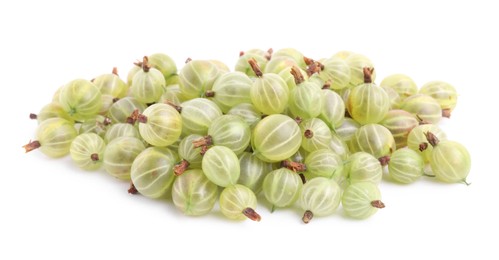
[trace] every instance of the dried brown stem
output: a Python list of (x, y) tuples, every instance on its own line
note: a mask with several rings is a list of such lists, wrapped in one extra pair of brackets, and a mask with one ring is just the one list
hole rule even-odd
[(299, 124), (304, 120), (300, 117), (298, 116), (296, 118), (295, 116), (295, 121), (298, 125)]
[(121, 98), (116, 97), (112, 99), (112, 102), (115, 103)]
[(149, 57), (145, 56), (143, 58), (142, 64), (142, 68), (144, 72), (148, 72), (150, 70), (151, 66), (149, 65), (148, 58)]
[(92, 161), (97, 162), (95, 161), (99, 161), (99, 155), (96, 153), (92, 153), (90, 157)]
[(239, 56), (240, 57), (244, 56), (245, 52), (244, 51), (240, 51)]
[(132, 182), (130, 182), (130, 186), (128, 190), (129, 195), (130, 194), (134, 194), (132, 195), (138, 194), (138, 191)]
[(363, 68), (364, 79), (364, 83), (372, 83), (372, 75), (374, 71), (374, 68), (366, 67)]
[(442, 109), (442, 117), (450, 118), (451, 114), (451, 109)]
[(188, 57), (185, 62), (185, 64), (186, 64), (192, 61), (192, 58)]
[(270, 47), (267, 51), (267, 52), (264, 57), (269, 61), (270, 61), (273, 53), (273, 49), (271, 48)]
[(371, 201), (371, 205), (376, 208), (380, 209), (385, 207), (385, 204), (380, 200), (373, 200), (375, 201)]
[(137, 118), (137, 121), (140, 123), (147, 123), (148, 119), (147, 116), (143, 115), (144, 114), (139, 114)]
[(303, 163), (296, 162), (288, 160), (286, 160), (281, 162), (281, 167), (284, 167), (295, 172), (303, 172), (307, 169), (305, 164)]
[(306, 65), (308, 66), (312, 65), (315, 61), (312, 59), (304, 56), (304, 58), (303, 58)]
[(190, 164), (187, 160), (183, 159), (182, 161), (174, 166), (174, 172), (175, 176), (179, 176), (183, 174), (186, 171)]
[(330, 89), (331, 87), (331, 81), (329, 80), (325, 82), (322, 88), (323, 89)]
[(306, 224), (307, 224), (311, 221), (313, 217), (313, 213), (309, 210), (306, 210), (304, 213), (303, 218), (302, 216), (302, 221)]
[(429, 132), (424, 133), (426, 138), (428, 142), (429, 143), (434, 147), (439, 143), (439, 139), (432, 133), (428, 131)]
[(31, 139), (28, 144), (24, 145), (23, 148), (25, 148), (25, 152), (27, 153), (40, 147), (41, 146), (40, 142), (36, 140), (35, 141), (31, 141)]
[(428, 147), (428, 143), (426, 142), (422, 143), (420, 143), (419, 146), (419, 151), (421, 152), (425, 151)]
[(296, 85), (298, 85), (304, 82), (304, 77), (301, 72), (299, 68), (297, 66), (293, 66), (291, 69), (290, 73), (293, 75)]
[(117, 76), (120, 76), (118, 75), (118, 71), (117, 67), (113, 67), (112, 71), (112, 75), (113, 74)]
[(253, 209), (249, 207), (246, 207), (242, 212), (245, 216), (254, 221), (259, 221), (261, 220), (261, 216)]
[(384, 166), (388, 165), (388, 164), (390, 160), (390, 156), (388, 155), (381, 157), (378, 159), (381, 165)]
[(192, 142), (195, 148), (197, 148), (205, 146), (209, 146), (213, 145), (212, 137), (209, 135), (208, 135)]
[(215, 95), (215, 91), (211, 90), (207, 90), (205, 93), (205, 97), (214, 97)]
[(140, 114), (138, 109), (135, 109), (130, 116), (126, 119), (126, 123), (128, 123), (134, 125), (138, 119), (138, 118)]
[(248, 60), (248, 62), (250, 65), (252, 69), (257, 77), (262, 77), (263, 75), (263, 73), (260, 68), (258, 64), (257, 65), (257, 61), (253, 58), (252, 58)]
[(301, 178), (302, 182), (302, 184), (305, 184), (306, 182), (306, 178), (304, 174), (303, 173), (299, 173), (299, 177)]
[(29, 118), (33, 120), (37, 119), (37, 114), (31, 113), (29, 114)]
[(310, 129), (306, 129), (304, 133), (304, 137), (308, 139), (312, 138), (314, 135), (313, 131)]
[(316, 73), (320, 73), (323, 69), (324, 71), (324, 65), (319, 62), (315, 61), (314, 62), (307, 66), (307, 74), (309, 77)]
[(168, 100), (164, 102), (166, 103), (165, 104), (169, 105), (173, 107), (175, 109), (180, 113), (182, 112), (182, 107), (178, 105), (177, 105), (172, 102)]
[(204, 155), (207, 151), (209, 148), (209, 146), (202, 146), (201, 148), (200, 155), (204, 156)]
[(419, 122), (419, 125), (431, 124), (430, 122), (426, 121), (419, 116), (421, 115), (416, 114), (416, 117)]

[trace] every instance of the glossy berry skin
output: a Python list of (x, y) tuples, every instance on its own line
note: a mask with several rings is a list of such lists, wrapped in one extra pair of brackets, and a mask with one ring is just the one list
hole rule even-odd
[(70, 153), (70, 147), (72, 142), (77, 135), (77, 132), (72, 123), (64, 119), (58, 118), (51, 118), (45, 120), (38, 125), (36, 132), (36, 138), (40, 145), (40, 151), (44, 154), (50, 157), (57, 158), (65, 156)]
[(388, 112), (390, 105), (389, 97), (383, 89), (372, 83), (365, 83), (353, 88), (348, 97), (346, 104), (347, 109), (352, 118), (361, 124), (379, 123), (385, 116)]
[(36, 116), (38, 123), (39, 124), (45, 120), (51, 118), (61, 118), (66, 120), (72, 123), (74, 123), (74, 119), (71, 117), (69, 115), (58, 102), (59, 101), (54, 101), (42, 107), (42, 108)]
[(442, 110), (449, 110), (449, 114), (456, 107), (458, 95), (456, 89), (450, 84), (446, 82), (442, 81), (430, 81), (422, 86), (419, 93), (428, 95), (432, 97), (439, 103)]
[(132, 164), (135, 159), (145, 148), (145, 147), (142, 141), (136, 138), (132, 137), (119, 137), (110, 142), (106, 147), (104, 154), (104, 160), (103, 164), (106, 171), (112, 176), (119, 179), (124, 180), (130, 180), (130, 173)]
[(260, 160), (257, 156), (252, 154), (248, 152), (244, 152), (239, 156), (240, 170), (240, 175), (237, 183), (245, 186), (249, 188), (257, 195), (262, 189), (262, 185), (265, 177), (268, 173), (272, 171), (272, 164)]
[(143, 103), (132, 97), (126, 97), (119, 100), (112, 104), (108, 111), (107, 116), (111, 119), (112, 123), (126, 123), (128, 117), (130, 117), (132, 113), (137, 109), (140, 114), (146, 109), (146, 105)]
[(349, 157), (345, 166), (346, 175), (350, 184), (353, 183), (368, 181), (377, 184), (381, 182), (383, 174), (383, 170), (381, 165), (377, 158), (370, 154), (365, 152), (356, 152)]
[(193, 142), (202, 138), (204, 138), (200, 135), (193, 134), (185, 137), (181, 140), (178, 148), (178, 152), (180, 159), (185, 160), (189, 163), (189, 168), (192, 169), (200, 169), (201, 167), (202, 160), (203, 156), (201, 154), (201, 147), (197, 147), (197, 149), (194, 145)]
[(99, 169), (102, 165), (104, 154), (106, 144), (102, 138), (98, 135), (94, 133), (85, 133), (77, 136), (72, 142), (70, 148), (70, 153), (72, 160), (76, 166), (82, 169), (91, 171)]
[(207, 90), (211, 90), (215, 81), (220, 75), (219, 69), (216, 64), (207, 60), (192, 60), (185, 64), (183, 68), (179, 71), (179, 84), (181, 92), (187, 99), (199, 98), (204, 96)]
[(166, 81), (167, 80), (173, 76), (175, 76), (177, 72), (177, 67), (174, 61), (169, 55), (162, 53), (155, 53), (148, 56), (148, 60), (150, 65), (154, 68), (161, 72), (165, 79), (165, 86), (166, 84), (167, 86)]
[(213, 120), (213, 121), (208, 130), (208, 134), (211, 138), (214, 145), (218, 145), (227, 147), (231, 149), (236, 155), (240, 155), (249, 146), (250, 142), (251, 135), (251, 131), (248, 125), (244, 120), (237, 116), (233, 115), (223, 115)]
[(144, 120), (143, 121), (139, 119), (139, 132), (142, 138), (151, 145), (158, 146), (167, 146), (175, 142), (180, 137), (182, 130), (182, 118), (176, 109), (169, 105), (160, 103), (156, 103), (145, 109), (142, 115)]
[(396, 146), (395, 141), (390, 131), (385, 127), (381, 125), (377, 124), (369, 124), (361, 127), (356, 131), (350, 143), (351, 152), (366, 152), (370, 154), (379, 159), (379, 158), (390, 155), (392, 152), (396, 150)]
[(380, 123), (382, 125), (388, 129), (392, 134), (395, 140), (397, 148), (401, 148), (407, 146), (407, 139), (409, 134), (413, 128), (419, 125), (418, 119), (412, 114), (406, 111), (402, 110), (390, 110), (385, 117)]
[(328, 148), (330, 144), (331, 138), (331, 132), (328, 126), (321, 119), (315, 118), (306, 119), (299, 123), (300, 130), (302, 134), (302, 146), (306, 151), (311, 152), (316, 150)]
[(218, 186), (225, 187), (236, 184), (239, 178), (240, 174), (240, 167), (238, 158), (234, 152), (228, 148), (223, 146), (212, 146), (204, 155), (202, 161), (202, 168), (207, 178)]
[(132, 97), (136, 98), (139, 102), (146, 103), (151, 103), (157, 101), (161, 96), (164, 92), (166, 84), (165, 79), (162, 73), (158, 70), (154, 68), (144, 68), (141, 70), (137, 71), (133, 77), (132, 82), (130, 89)]
[(181, 113), (182, 121), (182, 135), (185, 136), (192, 134), (196, 134), (204, 136), (206, 135), (209, 127), (213, 121), (213, 120), (222, 115), (222, 112), (218, 106), (212, 101), (205, 98), (195, 98), (184, 102), (181, 105), (182, 109)]
[(250, 89), (250, 97), (253, 105), (261, 112), (266, 115), (277, 114), (281, 113), (285, 110), (288, 105), (289, 95), (289, 91), (288, 87), (286, 83), (279, 75), (272, 73), (264, 73), (262, 77), (257, 77), (254, 81)]
[(255, 108), (253, 104), (249, 103), (241, 103), (231, 108), (227, 113), (227, 114), (239, 116), (241, 118), (249, 125), (251, 129), (262, 119), (262, 113), (260, 112)]
[(404, 74), (393, 74), (386, 77), (381, 81), (380, 86), (383, 88), (390, 88), (394, 90), (400, 97), (403, 100), (417, 93), (418, 92), (418, 88), (416, 83), (408, 76)]
[(202, 170), (198, 169), (192, 169), (186, 171), (175, 179), (172, 190), (172, 199), (176, 208), (186, 215), (193, 216), (206, 215), (212, 210), (216, 202), (218, 195), (218, 186), (207, 179)]
[(336, 58), (331, 58), (321, 61), (321, 63), (325, 68), (319, 72), (319, 77), (325, 82), (330, 82), (331, 89), (338, 90), (348, 87), (351, 77), (351, 69), (345, 60), (334, 57)]
[[(333, 180), (323, 177), (316, 177), (306, 182), (303, 186), (301, 194), (300, 193), (299, 203), (301, 207), (304, 211), (309, 211), (315, 216), (321, 217), (322, 216), (327, 216), (333, 214), (339, 206), (341, 199), (341, 189), (337, 183)], [(305, 220), (304, 216), (304, 222), (307, 223), (311, 219)]]
[(424, 165), (425, 165), (423, 157), (417, 152), (408, 148), (397, 149), (391, 156), (388, 166), (388, 171), (389, 175), (395, 182), (407, 184), (415, 181), (424, 174)]
[(342, 203), (343, 209), (346, 215), (352, 218), (359, 219), (364, 219), (368, 218), (376, 213), (379, 210), (377, 209), (385, 206), (379, 203), (381, 199), (381, 194), (377, 185), (371, 182), (359, 182), (350, 185), (346, 188), (342, 196)]
[(137, 127), (134, 126), (128, 123), (115, 123), (117, 124), (112, 124), (107, 130), (104, 137), (105, 142), (108, 143), (117, 138), (122, 137), (128, 136), (129, 137), (134, 137), (138, 139), (142, 139), (137, 128)]
[(334, 130), (338, 128), (342, 125), (345, 118), (345, 112), (346, 108), (343, 100), (340, 95), (333, 91), (326, 89), (322, 90), (324, 101), (322, 104), (321, 115), (320, 113), (319, 118), (323, 120), (330, 128)]
[(253, 82), (247, 75), (241, 72), (230, 72), (221, 76), (214, 82), (212, 90), (215, 95), (210, 99), (218, 105), (222, 112), (226, 113), (233, 107), (241, 103), (251, 103), (250, 94), (250, 89)]
[(434, 146), (429, 160), (433, 174), (441, 181), (449, 183), (463, 182), (466, 183), (466, 179), (471, 169), (471, 158), (467, 149), (461, 144), (454, 141), (445, 140), (440, 142)]
[(399, 108), (406, 111), (421, 119), (422, 121), (433, 124), (437, 124), (441, 120), (442, 116), (442, 110), (439, 103), (432, 97), (428, 95), (422, 94), (417, 94), (406, 98)]
[(93, 79), (92, 81), (99, 89), (102, 95), (108, 95), (114, 98), (124, 98), (128, 94), (129, 88), (127, 84), (117, 75), (112, 73), (103, 74)]
[[(349, 87), (355, 87), (359, 85), (364, 83), (364, 76), (363, 69), (366, 67), (373, 68), (374, 66), (371, 60), (367, 57), (361, 54), (355, 53), (351, 53), (345, 60), (345, 61), (348, 65), (350, 68), (350, 78)], [(372, 82), (375, 82), (376, 76), (376, 71), (375, 69), (372, 75)]]
[(314, 118), (320, 115), (322, 108), (324, 100), (323, 93), (319, 85), (313, 82), (304, 81), (296, 86), (290, 93), (289, 97), (288, 106), (289, 111), (296, 117), (300, 117), (306, 119)]
[(62, 108), (68, 113), (70, 117), (76, 121), (84, 121), (92, 118), (98, 114), (102, 106), (101, 93), (98, 87), (88, 80), (81, 79), (77, 79), (68, 83), (60, 90), (59, 97), (59, 102)]
[(335, 180), (338, 182), (342, 181), (344, 171), (343, 162), (340, 156), (328, 149), (320, 149), (312, 152), (306, 156), (304, 162), (306, 166), (306, 172), (308, 177), (314, 177), (318, 176), (330, 178)]
[(272, 208), (277, 207), (286, 207), (290, 206), (298, 199), (303, 183), (301, 179), (297, 173), (286, 168), (281, 168), (270, 172), (266, 176), (263, 182), (263, 192), (268, 202), (272, 204)]
[[(227, 187), (221, 192), (219, 199), (220, 210), (224, 216), (230, 219), (235, 220), (241, 221), (247, 219), (245, 212), (248, 208), (255, 209), (257, 205), (257, 199), (253, 191), (245, 186), (239, 184), (235, 184)], [(258, 217), (257, 221), (261, 220)]]
[[(447, 136), (445, 132), (437, 125), (431, 124), (425, 124), (414, 127), (411, 131), (408, 136), (407, 143), (409, 148), (418, 153), (423, 157), (425, 163), (429, 162), (433, 148), (433, 146), (429, 145), (426, 137), (424, 133), (430, 132), (434, 134), (440, 141), (447, 140)], [(421, 149), (420, 145), (426, 143), (425, 149)]]
[(175, 163), (178, 159), (178, 155), (170, 149), (161, 147), (149, 147), (142, 151), (134, 160), (131, 167), (131, 180), (138, 192), (147, 197), (155, 199), (165, 196), (167, 192), (169, 192), (175, 176), (173, 170)]
[(253, 128), (251, 141), (254, 153), (262, 160), (268, 162), (276, 162), (284, 160), (290, 157), (297, 152), (300, 147), (302, 142), (301, 132), (297, 123), (287, 115), (275, 114), (264, 118)]

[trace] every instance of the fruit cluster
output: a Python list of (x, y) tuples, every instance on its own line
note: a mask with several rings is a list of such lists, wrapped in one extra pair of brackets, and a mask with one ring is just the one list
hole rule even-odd
[(272, 209), (299, 205), (304, 212), (302, 220), (307, 223), (315, 216), (326, 216), (334, 213), (340, 205), (347, 216), (361, 219), (369, 217), (384, 207), (378, 185), (385, 173), (393, 182), (412, 183), (422, 176), (429, 176), (448, 183), (465, 182), (470, 169), (470, 156), (465, 147), (447, 139), (445, 133), (437, 125), (442, 117), (449, 117), (456, 104), (457, 94), (453, 85), (440, 81), (431, 81), (419, 88), (411, 78), (401, 74), (391, 75), (383, 79), (379, 86), (375, 84), (376, 74), (373, 63), (363, 55), (345, 51), (337, 53), (329, 58), (313, 60), (291, 47), (274, 52), (255, 49), (240, 53), (234, 71), (218, 60), (187, 60), (180, 72), (169, 55), (158, 53), (145, 57), (130, 70), (126, 82), (119, 77), (116, 69), (91, 80), (76, 79), (60, 87), (54, 95), (52, 101), (30, 117), (38, 121), (36, 140), (24, 145), (26, 152), (39, 148), (46, 156), (59, 157), (70, 155), (75, 165), (85, 170), (94, 171), (102, 168), (113, 177), (132, 183), (128, 192), (152, 198), (170, 197), (175, 206), (186, 215), (208, 215), (218, 200), (220, 210), (228, 219), (259, 221), (261, 217), (255, 211), (258, 193), (272, 205)]

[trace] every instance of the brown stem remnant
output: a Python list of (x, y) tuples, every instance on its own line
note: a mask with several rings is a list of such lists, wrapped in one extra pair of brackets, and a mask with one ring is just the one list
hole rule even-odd
[(128, 190), (129, 195), (130, 194), (133, 194), (134, 195), (138, 193), (138, 191), (132, 182), (130, 182), (130, 186)]
[(451, 109), (442, 109), (442, 117), (450, 118), (451, 114)]
[(244, 51), (240, 51), (239, 53), (239, 57), (240, 57), (244, 56), (245, 52)]
[(306, 182), (306, 178), (304, 174), (303, 173), (299, 173), (299, 177), (301, 178), (302, 184), (305, 184)]
[(248, 60), (248, 62), (250, 65), (253, 71), (257, 77), (262, 77), (263, 75), (263, 71), (262, 73), (261, 69), (257, 63), (257, 61), (253, 58), (252, 58)]
[(112, 122), (112, 121), (109, 117), (105, 117), (102, 123), (104, 126), (107, 126), (111, 124)]
[(208, 135), (192, 142), (195, 148), (197, 148), (205, 146), (209, 146), (213, 145), (212, 137), (209, 135)]
[(90, 157), (93, 162), (99, 161), (99, 155), (96, 153), (92, 153)]
[(140, 114), (138, 109), (135, 109), (129, 117), (127, 117), (126, 122), (127, 123), (134, 125), (136, 121), (137, 121)]
[(118, 71), (117, 67), (113, 67), (112, 71), (112, 75), (113, 74), (117, 76), (120, 76), (118, 75)]
[(175, 109), (180, 113), (181, 113), (182, 109), (182, 107), (178, 105), (177, 105), (172, 102), (168, 100), (164, 102), (166, 103), (165, 104), (169, 105), (173, 107)]
[(420, 143), (419, 146), (419, 151), (421, 152), (425, 151), (428, 147), (428, 143), (426, 142), (422, 143)]
[(273, 49), (271, 48), (269, 48), (266, 53), (264, 57), (269, 61), (270, 61), (273, 53)]
[(304, 133), (304, 137), (308, 139), (312, 138), (314, 135), (313, 131), (310, 129), (306, 129)]
[[(324, 65), (317, 61), (313, 61), (312, 59), (313, 62), (307, 66), (307, 74), (309, 77), (316, 73), (320, 73), (323, 69), (324, 71)], [(306, 61), (307, 63), (307, 60)]]
[(114, 97), (112, 100), (113, 103), (115, 103), (119, 100), (121, 99), (117, 97)]
[(302, 172), (306, 171), (306, 165), (303, 163), (296, 162), (288, 160), (285, 160), (281, 162), (281, 167), (284, 167), (295, 172)]
[(374, 71), (374, 68), (366, 67), (363, 68), (364, 79), (364, 83), (372, 83), (372, 75)]
[(187, 160), (183, 159), (182, 161), (174, 166), (174, 172), (175, 176), (179, 176), (183, 174), (186, 171), (190, 164)]
[(215, 91), (211, 90), (207, 90), (205, 93), (205, 97), (214, 97), (215, 95)]
[(380, 200), (373, 200), (375, 201), (371, 201), (371, 206), (375, 207), (376, 208), (380, 209), (385, 207), (385, 204)]
[(204, 155), (207, 151), (209, 148), (209, 146), (202, 146), (200, 153), (200, 155), (204, 156)]
[(390, 160), (390, 156), (388, 155), (381, 157), (378, 159), (381, 165), (384, 166), (388, 165), (388, 164)]
[(299, 124), (304, 120), (300, 117), (298, 116), (296, 118), (295, 116), (295, 121), (298, 125)]
[(427, 132), (425, 133), (424, 133), (428, 142), (429, 143), (434, 147), (439, 143), (439, 139), (432, 133), (431, 132)]
[(29, 114), (29, 118), (33, 120), (37, 119), (37, 114), (31, 113)]
[(306, 224), (307, 224), (311, 221), (313, 217), (313, 213), (309, 210), (306, 210), (304, 213), (303, 218), (302, 216), (302, 221)]
[(303, 76), (300, 70), (297, 66), (293, 66), (290, 71), (291, 74), (293, 75), (296, 85), (298, 85), (305, 81)]
[(261, 216), (253, 209), (249, 207), (246, 207), (242, 212), (245, 216), (254, 221), (258, 221), (258, 223), (261, 219)]
[(151, 66), (149, 65), (148, 58), (149, 57), (145, 56), (143, 58), (142, 64), (142, 68), (144, 72), (148, 72), (150, 70)]
[(304, 58), (303, 58), (306, 65), (308, 66), (312, 65), (315, 61), (312, 59), (304, 56)]
[(331, 81), (329, 80), (327, 80), (324, 84), (322, 88), (323, 89), (331, 89)]
[(23, 148), (25, 148), (25, 152), (27, 153), (40, 147), (41, 146), (40, 142), (36, 140), (35, 141), (31, 141), (31, 139), (28, 144), (24, 145)]
[(147, 123), (148, 119), (147, 116), (143, 115), (144, 114), (139, 114), (137, 118), (137, 121), (140, 123)]
[(431, 124), (431, 123), (421, 118), (420, 115), (416, 114), (416, 117), (419, 122), (419, 125)]
[(192, 58), (188, 57), (185, 62), (185, 64), (186, 64), (192, 61)]

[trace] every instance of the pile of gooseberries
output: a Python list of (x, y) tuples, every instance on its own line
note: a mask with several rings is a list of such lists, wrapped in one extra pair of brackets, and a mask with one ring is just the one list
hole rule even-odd
[(210, 214), (218, 203), (220, 212), (229, 219), (261, 221), (261, 216), (256, 212), (257, 200), (265, 200), (271, 212), (283, 208), (294, 208), (304, 223), (309, 223), (313, 217), (329, 216), (339, 209), (346, 216), (357, 219), (368, 218), (384, 207), (378, 184), (384, 180), (404, 184), (412, 183), (423, 177), (432, 177), (442, 183), (465, 183), (471, 167), (470, 154), (462, 144), (448, 139), (438, 124), (444, 118), (449, 118), (456, 105), (458, 95), (454, 86), (442, 81), (431, 81), (419, 87), (408, 75), (395, 74), (385, 77), (378, 86), (373, 61), (363, 55), (344, 50), (324, 59), (311, 59), (292, 47), (276, 51), (253, 49), (241, 53), (233, 70), (219, 60), (188, 60), (179, 71), (171, 56), (161, 53), (145, 56), (133, 65), (125, 80), (119, 77), (116, 68), (91, 80), (76, 79), (66, 83), (55, 92), (53, 99), (36, 114), (29, 114), (38, 124), (34, 140), (23, 146), (26, 152), (38, 149), (45, 155), (55, 158), (70, 156), (76, 166), (86, 171), (100, 171), (131, 184), (128, 193), (137, 194), (153, 199), (166, 198), (183, 214), (191, 216)]

